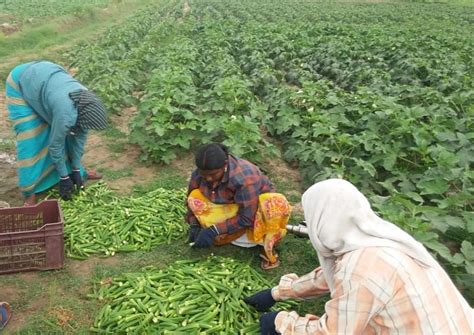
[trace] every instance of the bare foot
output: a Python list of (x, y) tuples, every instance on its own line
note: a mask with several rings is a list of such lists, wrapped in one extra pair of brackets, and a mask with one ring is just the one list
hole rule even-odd
[(33, 194), (25, 198), (24, 206), (27, 207), (36, 205), (36, 198), (35, 194)]

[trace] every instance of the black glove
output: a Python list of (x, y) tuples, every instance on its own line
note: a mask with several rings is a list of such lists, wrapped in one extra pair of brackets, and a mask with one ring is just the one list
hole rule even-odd
[(198, 233), (196, 238), (195, 239), (195, 243), (192, 247), (199, 248), (207, 248), (211, 247), (213, 243), (215, 238), (218, 234), (217, 227), (216, 229), (214, 225), (209, 228), (203, 229)]
[(274, 335), (278, 334), (276, 331), (275, 324), (275, 320), (279, 312), (275, 310), (275, 312), (266, 313), (261, 316), (260, 319), (260, 326), (261, 334), (264, 335)]
[(81, 175), (80, 170), (73, 169), (71, 174), (69, 176), (73, 183), (76, 187), (77, 191), (83, 190), (84, 186)]
[(201, 230), (201, 226), (196, 224), (192, 224), (190, 225), (189, 236), (188, 243), (195, 242), (196, 239), (198, 235)]
[(258, 311), (263, 312), (269, 310), (276, 302), (273, 297), (271, 293), (271, 289), (267, 289), (259, 292), (249, 297), (244, 298), (244, 301), (248, 304), (252, 306)]
[(60, 178), (59, 187), (59, 191), (60, 195), (63, 200), (71, 200), (73, 191), (74, 191), (74, 185), (70, 177), (66, 176), (67, 177), (62, 177)]

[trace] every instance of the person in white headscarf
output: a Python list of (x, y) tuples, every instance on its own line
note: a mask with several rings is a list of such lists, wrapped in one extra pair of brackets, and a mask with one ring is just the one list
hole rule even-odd
[(312, 315), (300, 316), (295, 312), (277, 311), (263, 314), (260, 319), (261, 334), (466, 334), (474, 334), (474, 311), (456, 288), (446, 272), (419, 242), (395, 225), (380, 218), (373, 212), (367, 199), (356, 187), (347, 181), (338, 179), (331, 179), (314, 184), (303, 194), (302, 203), (311, 242), (316, 251), (321, 266), (300, 278), (295, 274), (284, 275), (276, 287), (259, 292), (244, 300), (260, 311), (266, 311), (278, 301), (290, 299), (306, 300), (330, 293), (331, 299), (325, 304), (325, 313), (321, 316)]

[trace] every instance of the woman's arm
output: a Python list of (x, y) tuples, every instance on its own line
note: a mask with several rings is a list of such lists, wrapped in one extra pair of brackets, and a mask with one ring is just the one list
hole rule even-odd
[[(364, 252), (350, 252), (346, 254), (339, 260), (334, 277), (334, 289), (331, 293), (331, 299), (325, 305), (325, 312), (320, 318), (313, 315), (300, 316), (295, 312), (279, 312), (275, 320), (276, 330), (282, 334), (304, 335), (309, 334), (351, 334), (376, 333), (368, 323), (382, 310), (397, 290), (397, 283), (393, 275), (394, 269), (389, 265), (384, 268), (381, 263), (376, 263), (377, 255), (374, 251), (368, 249)], [(306, 285), (310, 289), (302, 290), (307, 294), (317, 294), (317, 289), (311, 290), (315, 285)], [(316, 275), (314, 281), (319, 280)], [(398, 317), (394, 313), (393, 318)]]
[(188, 202), (188, 198), (191, 192), (195, 189), (199, 188), (198, 175), (197, 169), (196, 171), (195, 169), (191, 175), (190, 181), (188, 185), (188, 188), (186, 200), (187, 212), (185, 218), (185, 220), (188, 224), (193, 225), (199, 225), (199, 221), (198, 220), (190, 208)]
[[(281, 334), (307, 335), (330, 334), (360, 334), (368, 332), (369, 322), (380, 309), (383, 305), (366, 286), (360, 285), (356, 282), (350, 280), (346, 282), (337, 286), (332, 299), (325, 304), (325, 313), (320, 317), (309, 314), (300, 317), (295, 311), (289, 312), (279, 312), (275, 320), (275, 329)], [(374, 334), (375, 330), (372, 329)]]
[(69, 132), (69, 128), (66, 124), (63, 115), (59, 114), (54, 116), (52, 120), (50, 133), (48, 151), (49, 149), (49, 155), (55, 165), (57, 171), (60, 176), (63, 177), (68, 175), (68, 172), (65, 161), (65, 154), (66, 137)]
[(74, 135), (70, 134), (67, 135), (68, 151), (68, 156), (70, 160), (72, 167), (77, 169), (81, 167), (81, 160), (84, 153), (84, 149), (87, 138), (88, 131), (80, 129)]
[(329, 288), (324, 278), (322, 269), (319, 266), (317, 269), (299, 278), (296, 274), (288, 274), (281, 277), (279, 284), (272, 289), (272, 295), (274, 299), (278, 301), (292, 299), (302, 300), (314, 298), (329, 293)]

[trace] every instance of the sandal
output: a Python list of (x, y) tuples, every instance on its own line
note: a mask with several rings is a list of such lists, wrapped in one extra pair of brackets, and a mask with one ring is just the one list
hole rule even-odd
[(11, 317), (11, 308), (9, 304), (5, 302), (0, 302), (0, 330), (4, 328), (7, 324)]
[(276, 262), (272, 263), (269, 260), (265, 255), (261, 254), (260, 253), (260, 258), (261, 256), (262, 260), (260, 265), (262, 270), (268, 270), (273, 269), (279, 267), (280, 263), (279, 257), (277, 256), (276, 255), (277, 259)]
[(95, 170), (93, 169), (86, 169), (87, 173), (87, 179), (90, 180), (97, 180), (102, 179), (103, 175)]

